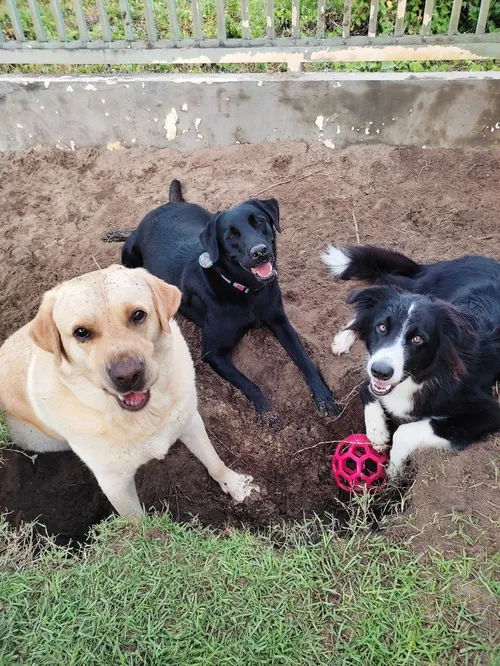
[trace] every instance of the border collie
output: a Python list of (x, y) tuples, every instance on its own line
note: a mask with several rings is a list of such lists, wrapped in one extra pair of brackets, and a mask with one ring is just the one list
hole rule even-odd
[(402, 471), (404, 463), (417, 448), (463, 449), (472, 443), (500, 429), (500, 407), (492, 393), (492, 386), (500, 376), (500, 263), (484, 257), (472, 256), (422, 266), (401, 254), (374, 247), (339, 247), (329, 246), (321, 258), (336, 278), (343, 280), (360, 279), (375, 285), (349, 293), (347, 302), (354, 306), (355, 316), (334, 339), (331, 349), (335, 355), (347, 352), (358, 337), (364, 342), (368, 351), (367, 378), (360, 390), (365, 412), (366, 434), (377, 450), (385, 450), (389, 445), (392, 433), (389, 473), (392, 477)]

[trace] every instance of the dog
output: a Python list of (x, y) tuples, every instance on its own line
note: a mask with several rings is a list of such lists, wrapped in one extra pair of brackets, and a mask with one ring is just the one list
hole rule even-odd
[(367, 379), (361, 388), (367, 436), (379, 452), (387, 448), (393, 432), (389, 471), (392, 476), (399, 475), (405, 462), (417, 448), (462, 449), (500, 429), (500, 408), (492, 393), (492, 387), (500, 375), (500, 263), (484, 257), (472, 256), (423, 266), (400, 254), (375, 247), (338, 247), (330, 246), (321, 258), (335, 277), (342, 280), (360, 279), (370, 282), (373, 286), (352, 292), (347, 301), (354, 306), (355, 316), (335, 338), (331, 348), (334, 354), (346, 353), (358, 337), (364, 342), (368, 350)]
[(138, 517), (142, 512), (133, 477), (139, 467), (154, 458), (162, 459), (176, 440), (180, 439), (204, 465), (212, 478), (237, 502), (243, 501), (253, 489), (252, 477), (241, 475), (226, 467), (212, 446), (197, 408), (194, 367), (187, 345), (173, 317), (182, 299), (179, 290), (140, 269), (131, 270), (114, 265), (63, 283), (46, 293), (34, 319), (7, 339), (0, 349), (0, 408), (6, 412), (12, 441), (21, 448), (39, 452), (72, 449), (93, 472), (101, 488), (119, 514)]
[(276, 232), (280, 231), (278, 202), (274, 199), (264, 200), (249, 200), (233, 208), (214, 214), (197, 205), (184, 202), (179, 180), (174, 180), (170, 185), (169, 202), (150, 212), (133, 232), (112, 232), (103, 239), (109, 241), (126, 240), (122, 250), (122, 263), (129, 268), (144, 267), (159, 278), (179, 287), (182, 294), (180, 313), (202, 329), (202, 358), (224, 379), (240, 390), (254, 406), (263, 421), (278, 429), (282, 425), (260, 388), (236, 368), (230, 357), (238, 342), (249, 329), (265, 326), (270, 329), (303, 374), (321, 415), (336, 416), (339, 411), (333, 395), (307, 354), (285, 313), (277, 278), (276, 249)]

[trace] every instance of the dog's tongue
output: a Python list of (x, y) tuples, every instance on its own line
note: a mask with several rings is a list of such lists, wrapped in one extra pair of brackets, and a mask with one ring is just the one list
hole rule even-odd
[(123, 402), (128, 405), (132, 406), (136, 406), (142, 403), (145, 397), (145, 392), (132, 392), (123, 396)]
[(272, 275), (273, 269), (272, 264), (269, 262), (266, 263), (251, 269), (252, 273), (259, 276), (259, 277), (264, 279), (268, 278)]

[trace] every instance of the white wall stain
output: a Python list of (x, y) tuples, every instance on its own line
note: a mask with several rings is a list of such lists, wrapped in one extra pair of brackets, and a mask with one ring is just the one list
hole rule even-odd
[(199, 133), (199, 127), (202, 121), (202, 119), (200, 118), (196, 118), (194, 123), (195, 129), (197, 133), (197, 141), (201, 139), (203, 139), (203, 135)]
[(87, 84), (84, 89), (88, 91), (97, 91), (97, 89), (94, 85), (90, 84)]
[(71, 139), (70, 141), (70, 145), (71, 151), (75, 151), (76, 147), (76, 145), (74, 141), (74, 140)]
[(320, 142), (328, 148), (333, 150), (334, 148), (335, 150), (335, 144), (330, 140), (332, 139), (327, 139), (325, 140), (319, 139), (319, 143)]
[(189, 111), (188, 110), (188, 105), (187, 103), (183, 103), (181, 107), (181, 110), (185, 112)]
[(177, 112), (175, 108), (172, 108), (171, 113), (167, 114), (165, 120), (164, 127), (167, 132), (166, 136), (169, 142), (176, 138), (177, 132), (177, 127), (176, 127), (179, 117)]
[(74, 90), (72, 86), (70, 85), (68, 85), (66, 89), (67, 92), (74, 92)]
[(23, 126), (21, 124), (17, 123), (17, 128), (22, 129), (23, 129)]
[(336, 133), (337, 135), (341, 133), (341, 126), (339, 125), (338, 124)]
[(44, 83), (44, 87), (47, 88), (49, 88), (51, 82), (46, 80)]
[(114, 151), (123, 150), (124, 148), (119, 141), (115, 141), (117, 142), (111, 142), (107, 144), (107, 149), (110, 151)]
[(271, 28), (272, 26), (272, 17), (268, 15), (266, 20), (266, 24), (268, 28)]
[(324, 126), (324, 116), (320, 115), (319, 115), (316, 117), (315, 124), (321, 132), (322, 131)]

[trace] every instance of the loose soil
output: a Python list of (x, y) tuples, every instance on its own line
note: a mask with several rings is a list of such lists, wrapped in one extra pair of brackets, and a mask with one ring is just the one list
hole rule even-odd
[[(346, 357), (334, 358), (329, 350), (332, 337), (350, 315), (344, 302), (349, 286), (333, 282), (318, 258), (327, 242), (348, 243), (369, 243), (397, 249), (422, 262), (451, 258), (467, 253), (483, 253), (500, 260), (500, 241), (497, 234), (500, 197), (500, 152), (490, 151), (370, 147), (334, 152), (320, 145), (309, 147), (302, 143), (265, 144), (181, 153), (172, 149), (158, 150), (48, 152), (0, 155), (0, 220), (1, 341), (34, 315), (42, 292), (58, 282), (119, 261), (121, 245), (101, 243), (100, 236), (111, 228), (133, 228), (150, 209), (165, 201), (171, 178), (180, 178), (186, 198), (216, 211), (256, 196), (279, 198), (283, 230), (278, 240), (280, 283), (287, 312), (305, 345), (344, 408), (336, 422), (319, 417), (301, 375), (270, 333), (260, 330), (247, 334), (234, 355), (237, 366), (262, 387), (286, 425), (279, 434), (260, 426), (248, 401), (200, 360), (199, 333), (191, 323), (179, 319), (196, 363), (201, 411), (214, 444), (224, 460), (238, 470), (251, 473), (262, 488), (260, 497), (235, 507), (182, 445), (176, 445), (163, 461), (153, 461), (137, 473), (138, 491), (146, 506), (160, 509), (166, 505), (177, 520), (198, 516), (203, 523), (218, 526), (245, 523), (257, 526), (338, 509), (337, 493), (330, 474), (330, 458), (336, 442), (352, 432), (363, 431), (362, 413), (355, 389), (363, 377), (364, 351), (360, 343)], [(458, 529), (481, 548), (498, 547), (498, 533), (493, 524), (499, 509), (500, 438), (493, 438), (459, 454), (423, 453), (416, 457), (416, 474), (407, 512), (389, 532), (395, 538), (411, 538), (418, 548), (450, 549), (450, 534)], [(61, 539), (82, 538), (88, 527), (112, 511), (87, 468), (71, 453), (38, 455), (34, 460), (19, 451), (2, 451), (3, 465), (0, 469), (0, 508), (9, 511), (12, 523), (38, 518)]]

